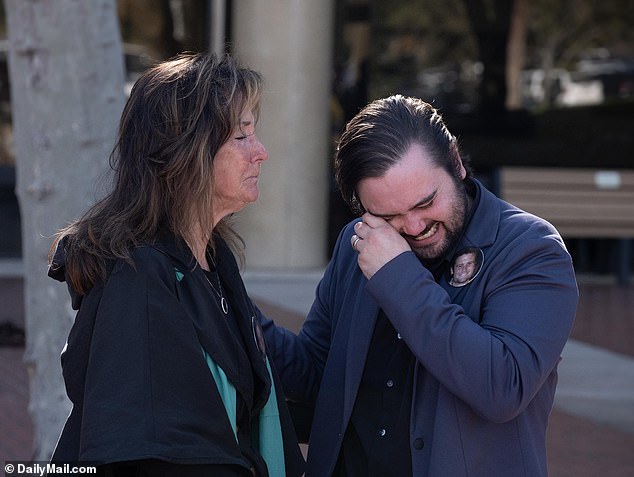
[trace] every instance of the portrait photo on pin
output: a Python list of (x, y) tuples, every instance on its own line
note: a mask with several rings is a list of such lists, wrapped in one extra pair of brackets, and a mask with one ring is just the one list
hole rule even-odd
[(466, 285), (472, 281), (479, 273), (483, 265), (484, 257), (482, 250), (476, 247), (468, 247), (462, 249), (456, 253), (451, 263), (449, 285), (456, 287), (461, 287)]

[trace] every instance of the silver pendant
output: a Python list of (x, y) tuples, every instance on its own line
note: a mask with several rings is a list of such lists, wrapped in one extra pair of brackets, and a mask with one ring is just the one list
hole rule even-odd
[(224, 296), (222, 296), (220, 301), (222, 310), (225, 313), (223, 314), (228, 314), (228, 303)]

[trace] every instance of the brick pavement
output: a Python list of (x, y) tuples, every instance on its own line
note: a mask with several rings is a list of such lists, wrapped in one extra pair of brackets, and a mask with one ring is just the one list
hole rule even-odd
[[(552, 415), (548, 432), (549, 467), (551, 477), (630, 477), (634, 475), (634, 435), (555, 409)], [(625, 287), (608, 284), (581, 283), (580, 288), (580, 305), (572, 336), (575, 339), (634, 357), (634, 285)], [(0, 347), (0, 459), (27, 460), (30, 456), (33, 431), (28, 412), (28, 381), (27, 372), (22, 361), (23, 347)], [(265, 313), (277, 317), (277, 321), (291, 328), (296, 328), (301, 319), (296, 313), (261, 300), (256, 300)], [(13, 306), (9, 302), (20, 298), (20, 292), (16, 293), (16, 284), (0, 278), (0, 303), (5, 311)]]

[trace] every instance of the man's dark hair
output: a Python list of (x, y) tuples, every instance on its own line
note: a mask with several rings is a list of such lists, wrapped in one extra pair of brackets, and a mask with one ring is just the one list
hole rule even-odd
[(347, 125), (339, 141), (335, 157), (335, 174), (337, 183), (343, 198), (353, 211), (362, 212), (356, 193), (358, 182), (365, 178), (380, 177), (403, 157), (412, 144), (418, 144), (424, 148), (435, 165), (443, 168), (453, 177), (457, 177), (460, 159), (467, 171), (467, 178), (472, 177), (472, 172), (467, 160), (461, 157), (456, 137), (449, 132), (439, 112), (431, 105), (418, 98), (396, 95), (373, 101), (360, 111)]

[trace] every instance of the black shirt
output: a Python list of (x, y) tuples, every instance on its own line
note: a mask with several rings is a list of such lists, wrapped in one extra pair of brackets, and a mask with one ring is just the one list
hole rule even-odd
[(412, 475), (409, 436), (409, 426), (413, 386), (413, 373), (415, 358), (407, 346), (383, 312), (381, 311), (377, 319), (362, 378), (350, 421), (345, 435), (334, 475), (340, 477), (387, 477), (391, 476), (400, 477)]

